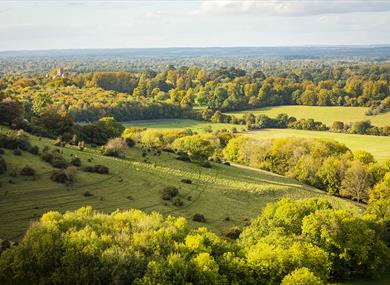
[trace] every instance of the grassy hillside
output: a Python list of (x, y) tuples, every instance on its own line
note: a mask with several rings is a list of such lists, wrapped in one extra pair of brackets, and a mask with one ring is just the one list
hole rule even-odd
[(364, 150), (372, 153), (377, 160), (382, 161), (386, 159), (390, 159), (390, 137), (370, 136), (364, 135), (346, 134), (327, 132), (311, 131), (288, 129), (264, 129), (262, 130), (252, 131), (244, 133), (245, 135), (256, 138), (264, 139), (286, 137), (320, 138), (324, 138), (333, 139), (345, 144), (352, 150)]
[[(0, 191), (0, 238), (17, 240), (32, 222), (44, 213), (51, 210), (63, 211), (76, 209), (82, 206), (91, 205), (96, 209), (108, 212), (118, 209), (138, 208), (148, 212), (157, 211), (165, 215), (185, 216), (193, 227), (204, 225), (218, 233), (233, 225), (243, 226), (247, 220), (257, 215), (266, 203), (285, 197), (297, 198), (314, 197), (325, 197), (333, 202), (336, 206), (357, 211), (357, 207), (349, 201), (332, 197), (320, 191), (301, 184), (294, 180), (276, 175), (267, 172), (216, 164), (210, 169), (203, 168), (195, 164), (178, 161), (175, 154), (165, 153), (158, 155), (148, 154), (145, 162), (140, 149), (136, 148), (129, 149), (126, 160), (100, 156), (95, 150), (87, 149), (82, 152), (70, 147), (60, 148), (64, 157), (70, 160), (72, 154), (80, 157), (83, 165), (103, 164), (110, 168), (110, 175), (89, 174), (79, 170), (77, 182), (69, 187), (50, 181), (50, 174), (54, 169), (38, 157), (25, 152), (20, 156), (16, 156), (9, 150), (3, 155), (9, 166), (7, 173), (0, 175), (1, 186)], [(178, 207), (161, 199), (161, 188), (171, 185), (177, 186), (184, 206)], [(12, 170), (18, 171), (26, 165), (31, 165), (37, 172), (36, 179), (26, 179), (20, 176), (10, 177)], [(195, 213), (203, 213), (207, 220), (206, 225), (190, 221)], [(52, 142), (45, 139), (39, 140), (35, 137), (31, 137), (31, 141), (42, 149), (44, 145), (52, 146)], [(179, 181), (184, 178), (189, 178), (194, 182), (187, 185)], [(87, 190), (93, 196), (83, 196)]]
[(374, 116), (370, 116), (364, 115), (369, 108), (363, 107), (344, 107), (334, 106), (330, 107), (326, 106), (300, 106), (282, 106), (268, 107), (237, 112), (228, 113), (234, 115), (241, 116), (245, 113), (252, 113), (256, 115), (264, 114), (270, 117), (275, 117), (281, 113), (286, 113), (299, 119), (305, 118), (306, 119), (311, 118), (324, 123), (327, 125), (331, 125), (334, 121), (351, 122), (365, 120), (370, 120), (374, 126), (384, 126), (390, 124), (390, 112), (384, 113)]

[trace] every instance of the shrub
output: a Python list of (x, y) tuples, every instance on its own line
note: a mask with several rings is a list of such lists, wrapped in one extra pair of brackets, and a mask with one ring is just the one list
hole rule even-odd
[(179, 192), (177, 188), (173, 186), (167, 186), (161, 190), (161, 196), (163, 200), (171, 200), (172, 198), (177, 196)]
[(14, 149), (13, 152), (14, 155), (17, 156), (21, 156), (22, 155), (22, 151), (21, 153), (20, 149)]
[(73, 166), (80, 167), (81, 165), (81, 159), (78, 157), (73, 157), (71, 161), (71, 163)]
[(308, 269), (304, 267), (297, 269), (283, 278), (281, 285), (322, 285), (324, 284), (320, 278), (316, 276)]
[(75, 167), (68, 167), (65, 169), (57, 170), (53, 172), (51, 176), (51, 180), (58, 183), (63, 183), (63, 184), (67, 183), (71, 183), (75, 181), (76, 180), (77, 170)]
[(2, 147), (8, 149), (15, 149), (19, 148), (26, 151), (31, 147), (30, 143), (27, 137), (19, 136), (13, 136), (1, 135), (0, 133), (0, 147)]
[(31, 154), (36, 155), (40, 154), (39, 153), (39, 147), (37, 146), (33, 146), (28, 150)]
[(228, 228), (224, 230), (224, 236), (230, 239), (234, 239), (232, 240), (238, 239), (242, 231), (239, 227), (235, 226)]
[(63, 170), (57, 170), (53, 172), (50, 178), (51, 178), (52, 181), (59, 183), (63, 183), (63, 184), (67, 182), (67, 177)]
[(4, 150), (0, 148), (0, 155), (4, 154), (6, 152)]
[(183, 201), (179, 198), (175, 198), (173, 201), (173, 205), (177, 206), (178, 207), (184, 206), (182, 205), (184, 204)]
[(31, 167), (27, 165), (25, 166), (24, 166), (20, 172), (21, 175), (24, 176), (34, 176), (35, 174), (35, 170)]
[(102, 151), (103, 155), (108, 156), (118, 157), (123, 156), (125, 152), (128, 148), (128, 145), (125, 139), (121, 138), (116, 138), (108, 141), (108, 142), (102, 149)]
[(125, 138), (125, 141), (128, 147), (134, 147), (135, 145), (135, 141), (133, 139), (129, 138)]
[(201, 161), (200, 165), (205, 168), (211, 168), (212, 167), (210, 162), (206, 161), (202, 162)]
[(6, 163), (4, 159), (0, 157), (0, 174), (2, 174), (6, 172), (7, 171), (7, 167)]
[(51, 165), (56, 168), (60, 168), (63, 169), (67, 167), (68, 165), (68, 163), (62, 156), (58, 155), (54, 157), (53, 158), (51, 162)]
[(190, 157), (186, 154), (182, 154), (177, 157), (175, 158), (178, 160), (186, 162), (191, 162), (191, 161)]
[(44, 149), (41, 156), (42, 160), (51, 164), (53, 167), (58, 168), (64, 169), (65, 168), (68, 166), (68, 162), (61, 156), (57, 150), (53, 150), (46, 148), (44, 148)]
[(82, 169), (86, 172), (96, 173), (101, 174), (108, 174), (109, 172), (109, 168), (105, 166), (101, 165), (96, 165), (94, 166), (87, 166)]
[(194, 221), (203, 223), (207, 221), (206, 220), (203, 214), (201, 214), (197, 213), (193, 215), (192, 220)]
[(93, 194), (88, 191), (87, 191), (83, 193), (83, 196), (88, 197), (93, 196)]
[(190, 179), (181, 179), (181, 182), (187, 184), (192, 184), (192, 180)]

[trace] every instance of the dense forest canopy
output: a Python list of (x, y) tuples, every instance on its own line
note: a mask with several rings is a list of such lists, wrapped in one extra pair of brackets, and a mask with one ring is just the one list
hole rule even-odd
[(76, 72), (70, 68), (62, 67), (46, 71), (41, 71), (30, 74), (18, 72), (9, 72), (0, 77), (0, 97), (5, 98), (9, 97), (23, 103), (27, 117), (39, 115), (45, 108), (51, 107), (64, 112), (68, 112), (78, 121), (94, 121), (105, 116), (113, 116), (119, 121), (159, 118), (171, 118), (189, 116), (188, 110), (194, 107), (205, 107), (211, 110), (229, 111), (268, 106), (283, 105), (355, 106), (371, 106), (371, 114), (386, 111), (390, 105), (390, 64), (323, 63), (315, 61), (283, 61), (262, 67), (253, 63), (252, 67), (203, 67), (199, 65), (181, 66), (168, 65), (163, 69), (143, 69), (143, 71)]

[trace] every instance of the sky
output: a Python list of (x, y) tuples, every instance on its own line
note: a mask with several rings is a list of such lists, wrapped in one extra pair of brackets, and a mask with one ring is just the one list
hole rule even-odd
[(133, 48), (178, 47), (277, 46), (390, 44), (390, 0), (158, 0), (145, 0), (141, 1), (125, 0), (24, 0), (0, 0), (0, 50), (74, 49), (79, 48)]

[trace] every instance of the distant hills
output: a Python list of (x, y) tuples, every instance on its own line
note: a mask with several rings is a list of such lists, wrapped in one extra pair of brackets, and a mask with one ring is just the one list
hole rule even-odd
[(148, 48), (114, 49), (75, 49), (53, 50), (19, 51), (6, 51), (0, 52), (0, 57), (51, 57), (55, 58), (68, 57), (103, 57), (107, 58), (116, 57), (160, 57), (175, 58), (208, 57), (262, 57), (267, 58), (271, 57), (278, 58), (296, 59), (313, 58), (336, 58), (355, 57), (378, 58), (390, 58), (390, 45), (374, 46), (376, 45), (366, 45), (364, 46), (307, 46), (285, 47), (218, 47), (196, 48)]

